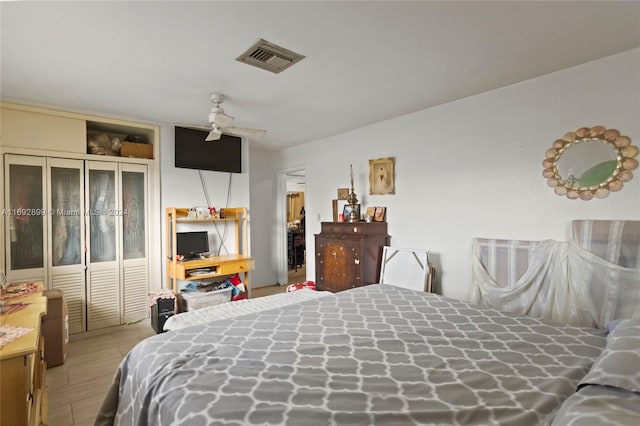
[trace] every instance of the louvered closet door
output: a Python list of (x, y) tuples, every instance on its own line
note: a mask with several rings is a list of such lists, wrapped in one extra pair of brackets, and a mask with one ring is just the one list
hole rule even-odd
[(5, 210), (4, 214), (5, 230), (6, 274), (9, 281), (14, 282), (33, 280), (47, 282), (46, 268), (47, 260), (47, 254), (44, 249), (47, 232), (47, 223), (45, 219), (48, 212), (46, 201), (46, 159), (42, 157), (12, 155), (6, 154), (5, 159)]
[(69, 333), (77, 333), (85, 331), (85, 267), (84, 236), (85, 211), (84, 202), (84, 162), (79, 160), (47, 158), (47, 176), (48, 212), (46, 219), (50, 235), (47, 241), (49, 289), (57, 289), (63, 291), (68, 310)]
[(86, 202), (87, 206), (86, 225), (87, 249), (87, 331), (121, 324), (121, 303), (122, 299), (120, 281), (121, 244), (120, 239), (121, 218), (118, 164), (105, 162), (87, 161), (86, 165), (85, 178), (87, 183)]
[(147, 297), (149, 286), (148, 243), (147, 233), (148, 229), (147, 206), (147, 169), (146, 165), (121, 164), (122, 199), (122, 242), (123, 264), (122, 270), (123, 296), (122, 313), (123, 311), (123, 322), (136, 321), (146, 317), (148, 312)]

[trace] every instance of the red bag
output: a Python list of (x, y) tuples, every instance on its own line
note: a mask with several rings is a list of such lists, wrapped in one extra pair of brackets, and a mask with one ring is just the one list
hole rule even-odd
[(287, 292), (291, 292), (303, 289), (303, 288), (307, 288), (312, 290), (316, 290), (315, 282), (311, 281), (307, 281), (300, 283), (292, 284), (287, 287)]
[(231, 301), (236, 301), (246, 299), (248, 298), (248, 295), (246, 291), (242, 292), (241, 292), (236, 295), (231, 297)]

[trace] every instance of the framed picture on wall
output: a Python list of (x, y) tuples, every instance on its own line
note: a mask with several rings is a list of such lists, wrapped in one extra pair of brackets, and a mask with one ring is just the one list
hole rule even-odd
[(349, 194), (349, 189), (347, 188), (338, 188), (337, 190), (338, 200), (348, 200)]
[(395, 169), (394, 165), (395, 161), (395, 157), (389, 157), (387, 158), (382, 158), (369, 160), (369, 174), (370, 188), (369, 195), (380, 195), (395, 194)]

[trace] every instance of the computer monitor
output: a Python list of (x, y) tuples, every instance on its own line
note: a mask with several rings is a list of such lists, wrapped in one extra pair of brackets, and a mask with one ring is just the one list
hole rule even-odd
[(195, 258), (202, 254), (209, 252), (209, 246), (208, 231), (199, 231), (197, 232), (182, 232), (176, 233), (176, 249), (178, 255), (182, 255), (185, 259)]

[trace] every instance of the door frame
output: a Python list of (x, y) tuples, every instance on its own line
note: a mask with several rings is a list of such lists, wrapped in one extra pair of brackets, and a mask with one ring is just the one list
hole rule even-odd
[[(277, 170), (276, 185), (276, 198), (277, 202), (276, 215), (276, 243), (277, 283), (285, 286), (288, 282), (288, 263), (287, 240), (287, 179), (290, 173), (297, 172), (305, 172), (305, 184), (306, 182), (306, 176), (307, 172), (306, 165), (298, 165)], [(308, 220), (305, 220), (305, 237), (307, 234), (306, 230)], [(307, 197), (305, 185), (305, 205)]]

